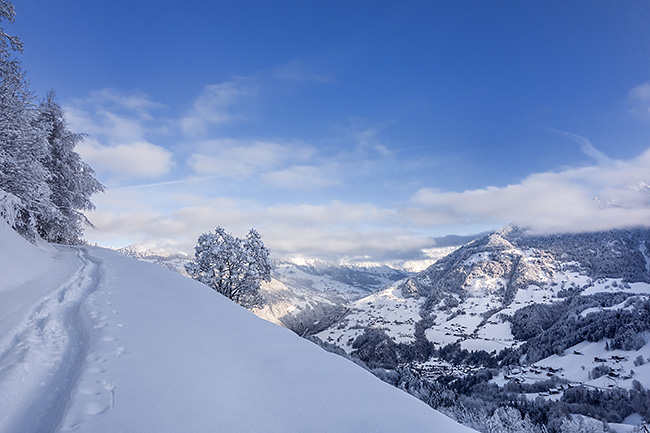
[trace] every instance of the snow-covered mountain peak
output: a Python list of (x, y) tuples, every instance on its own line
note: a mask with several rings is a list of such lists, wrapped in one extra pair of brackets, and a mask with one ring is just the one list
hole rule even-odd
[(149, 243), (144, 242), (142, 243), (137, 243), (129, 245), (128, 246), (116, 249), (116, 251), (128, 256), (136, 258), (142, 258), (154, 256), (163, 258), (166, 257), (187, 257), (189, 260), (189, 256), (185, 253), (180, 251), (175, 251), (158, 248), (157, 244), (153, 242)]
[(514, 247), (501, 233), (496, 233), (488, 237), (487, 243), (485, 245), (485, 250), (507, 250), (514, 249)]
[(295, 256), (282, 259), (278, 259), (277, 263), (281, 264), (282, 263), (286, 263), (293, 264), (299, 266), (312, 266), (317, 267), (328, 266), (332, 266), (333, 264), (322, 260), (300, 256)]

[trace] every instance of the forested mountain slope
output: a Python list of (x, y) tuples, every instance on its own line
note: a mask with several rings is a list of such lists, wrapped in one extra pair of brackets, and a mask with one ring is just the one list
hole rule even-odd
[[(647, 343), (650, 328), (650, 229), (640, 228), (591, 233), (544, 236), (533, 236), (516, 227), (509, 226), (492, 234), (470, 242), (425, 270), (355, 302), (339, 321), (315, 336), (326, 346), (334, 346), (363, 361), (388, 381), (409, 389), (435, 407), (453, 406), (452, 412), (461, 413), (458, 402), (470, 395), (482, 401), (478, 407), (512, 406), (514, 401), (527, 395), (558, 401), (559, 413), (566, 410), (596, 414), (603, 420), (617, 423), (633, 412), (627, 395), (615, 397), (629, 402), (615, 410), (585, 404), (568, 388), (585, 387), (602, 392), (632, 393), (638, 401), (645, 401), (643, 387), (650, 387), (649, 351)], [(529, 407), (516, 405), (523, 415), (545, 413), (552, 409), (536, 402)], [(582, 409), (566, 409), (571, 398), (580, 402)], [(499, 387), (488, 391), (487, 382)], [(550, 421), (542, 417), (536, 421), (545, 424)], [(478, 404), (474, 400), (462, 406)]]

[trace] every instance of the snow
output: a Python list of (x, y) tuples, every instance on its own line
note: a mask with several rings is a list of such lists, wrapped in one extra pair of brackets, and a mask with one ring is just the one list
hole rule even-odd
[(638, 413), (634, 413), (624, 419), (622, 423), (608, 423), (610, 429), (617, 433), (632, 433), (635, 427), (643, 424), (643, 419)]
[(128, 431), (163, 433), (185, 431), (274, 432), (407, 432), (416, 431), (471, 432), (408, 394), (380, 381), (357, 365), (325, 351), (285, 329), (262, 320), (203, 285), (161, 267), (131, 259), (113, 251), (89, 247), (39, 247), (28, 244), (5, 227), (0, 227), (0, 376), (0, 432), (109, 432)]
[[(584, 384), (587, 388), (604, 390), (617, 387), (629, 390), (636, 379), (646, 388), (650, 387), (650, 363), (646, 362), (642, 365), (634, 365), (636, 359), (639, 355), (645, 360), (650, 359), (650, 344), (645, 345), (636, 351), (611, 350), (607, 351), (605, 347), (609, 340), (605, 339), (597, 342), (584, 341), (567, 349), (560, 355), (553, 355), (536, 362), (533, 368), (523, 368), (521, 372), (509, 372), (508, 374), (525, 383), (532, 383), (548, 380), (547, 370), (552, 369), (557, 371), (553, 374), (567, 380), (574, 385)], [(602, 365), (609, 366), (619, 377), (612, 377), (604, 375), (595, 379), (589, 379), (590, 372), (596, 367)], [(501, 373), (494, 378), (493, 382), (503, 386), (507, 381)], [(561, 393), (545, 398), (558, 398), (563, 394)], [(536, 393), (532, 398), (537, 398)]]
[(596, 313), (604, 311), (626, 310), (631, 311), (633, 310), (633, 306), (631, 305), (627, 307), (625, 305), (629, 302), (626, 300), (610, 307), (591, 307), (584, 310), (580, 313), (581, 317), (585, 317), (591, 313)]
[(590, 295), (595, 293), (604, 292), (614, 293), (619, 292), (650, 295), (650, 284), (642, 282), (626, 283), (628, 284), (623, 283), (621, 279), (604, 279), (594, 282), (593, 286), (586, 289), (581, 293), (584, 295)]
[(408, 343), (414, 341), (415, 323), (420, 320), (419, 309), (424, 299), (407, 298), (403, 297), (402, 292), (393, 285), (384, 290), (365, 297), (353, 303), (348, 314), (337, 324), (315, 335), (325, 342), (336, 344), (349, 354), (352, 350), (352, 343), (356, 338), (364, 333), (366, 328), (380, 328), (385, 330), (388, 336), (398, 343)]
[(4, 284), (0, 284), (0, 291), (4, 288), (13, 287), (25, 281), (25, 275), (40, 276), (54, 265), (54, 261), (48, 252), (48, 248), (44, 246), (39, 247), (26, 241), (6, 224), (3, 218), (0, 218), (0, 238), (3, 250), (11, 251), (12, 261), (0, 261), (0, 275)]
[(490, 260), (492, 255), (488, 252), (482, 252), (480, 253), (475, 253), (473, 254), (468, 258), (462, 262), (462, 265), (466, 267), (470, 267), (472, 265), (486, 262)]

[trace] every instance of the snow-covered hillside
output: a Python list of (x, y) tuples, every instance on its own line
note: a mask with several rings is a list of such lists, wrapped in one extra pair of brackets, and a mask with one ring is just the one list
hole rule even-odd
[[(407, 277), (412, 274), (381, 263), (348, 264), (336, 265), (317, 260), (293, 259), (291, 260), (273, 260), (272, 277), (271, 282), (263, 282), (260, 292), (265, 302), (264, 306), (251, 310), (259, 317), (288, 328), (301, 335), (310, 335), (324, 329), (339, 318), (347, 309), (348, 304), (373, 292), (388, 284)], [(141, 260), (162, 265), (186, 276), (184, 265), (190, 260), (189, 256), (179, 252), (173, 253), (152, 250), (147, 244), (136, 244), (116, 250), (123, 254)]]
[(183, 431), (270, 432), (471, 432), (405, 393), (383, 383), (353, 363), (325, 351), (289, 331), (262, 320), (199, 283), (158, 266), (136, 261), (110, 250), (89, 247), (33, 246), (0, 224), (0, 415), (0, 432), (178, 432)]

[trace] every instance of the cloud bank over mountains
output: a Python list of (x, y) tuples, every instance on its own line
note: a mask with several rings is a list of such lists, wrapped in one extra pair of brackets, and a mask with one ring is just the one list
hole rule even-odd
[[(410, 173), (420, 160), (382, 137), (381, 126), (353, 120), (346, 128), (334, 128), (330, 136), (318, 142), (300, 137), (269, 137), (254, 133), (247, 134), (245, 126), (257, 115), (252, 107), (263, 88), (259, 79), (241, 78), (205, 87), (182, 112), (176, 112), (142, 94), (125, 94), (108, 89), (92, 93), (87, 99), (72, 102), (66, 109), (71, 127), (90, 136), (77, 150), (94, 167), (108, 187), (105, 194), (96, 198), (97, 210), (88, 216), (98, 228), (87, 232), (89, 240), (117, 247), (137, 241), (157, 241), (160, 248), (191, 250), (199, 234), (219, 224), (240, 235), (252, 227), (258, 229), (276, 256), (306, 255), (328, 259), (384, 260), (392, 257), (421, 258), (423, 249), (435, 247), (434, 236), (453, 233), (467, 235), (513, 223), (539, 233), (599, 230), (645, 224), (650, 220), (650, 149), (631, 159), (613, 159), (601, 152), (588, 139), (572, 133), (553, 131), (553, 137), (578, 147), (590, 163), (529, 174), (515, 183), (455, 191), (425, 180), (414, 182)], [(646, 82), (627, 94), (631, 115), (642, 119), (650, 106)], [(295, 67), (273, 71), (284, 79), (304, 79)]]

